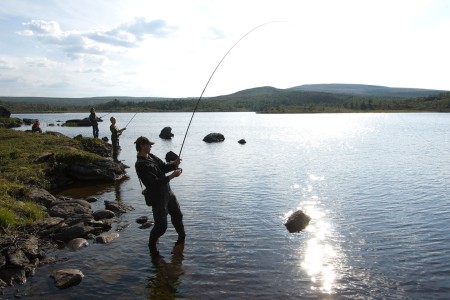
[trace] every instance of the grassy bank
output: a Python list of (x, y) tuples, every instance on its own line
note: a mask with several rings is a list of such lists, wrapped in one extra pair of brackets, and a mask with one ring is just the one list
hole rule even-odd
[(18, 131), (10, 129), (0, 128), (0, 229), (13, 229), (30, 224), (46, 216), (46, 212), (38, 205), (27, 198), (30, 188), (34, 186), (47, 189), (51, 187), (51, 179), (57, 170), (69, 162), (81, 160), (94, 160), (102, 157), (83, 150), (98, 142), (91, 138), (73, 139), (54, 133), (48, 133), (42, 134)]

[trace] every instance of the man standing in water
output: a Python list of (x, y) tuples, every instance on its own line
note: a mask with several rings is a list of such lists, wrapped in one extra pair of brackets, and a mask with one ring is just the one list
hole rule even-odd
[(118, 157), (120, 150), (121, 149), (119, 143), (119, 137), (126, 128), (123, 128), (119, 130), (116, 125), (116, 119), (112, 116), (110, 119), (111, 123), (110, 127), (111, 133), (111, 138), (112, 148), (113, 152), (112, 155), (114, 162), (118, 163), (119, 162)]
[[(181, 175), (182, 169), (178, 167), (181, 161), (180, 157), (169, 163), (165, 163), (156, 156), (150, 153), (151, 148), (154, 143), (142, 136), (135, 141), (137, 153), (137, 160), (135, 164), (136, 173), (146, 188), (145, 193), (146, 202), (151, 201), (153, 216), (155, 224), (150, 233), (149, 242), (149, 247), (152, 258), (156, 258), (161, 257), (157, 248), (157, 243), (159, 238), (166, 232), (168, 223), (167, 217), (170, 213), (172, 223), (178, 235), (178, 239), (175, 245), (184, 244), (185, 238), (185, 234), (183, 220), (183, 215), (176, 197), (170, 188), (169, 181)], [(164, 175), (172, 170), (173, 172), (168, 176)]]
[(99, 132), (98, 124), (98, 120), (100, 120), (96, 115), (95, 109), (93, 108), (90, 109), (90, 114), (89, 119), (92, 125), (93, 129), (93, 134), (94, 138), (98, 138)]

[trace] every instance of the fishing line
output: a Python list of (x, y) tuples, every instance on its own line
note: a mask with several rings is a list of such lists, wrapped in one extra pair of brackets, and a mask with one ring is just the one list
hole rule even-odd
[(285, 22), (283, 21), (272, 21), (270, 22), (264, 23), (256, 27), (249, 31), (238, 40), (226, 53), (222, 58), (212, 73), (207, 82), (200, 96), (197, 101), (193, 112), (190, 119), (184, 138), (181, 147), (180, 151), (178, 156), (181, 157), (181, 153), (191, 124), (195, 113), (199, 104), (200, 101), (209, 83), (222, 62), (235, 46), (242, 40), (251, 33), (261, 27), (272, 23), (281, 22)]

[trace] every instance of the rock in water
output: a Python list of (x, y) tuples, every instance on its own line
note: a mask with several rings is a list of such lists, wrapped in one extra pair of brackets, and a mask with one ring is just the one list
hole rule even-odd
[(297, 211), (290, 215), (286, 223), (284, 224), (290, 233), (299, 232), (303, 230), (309, 223), (311, 219), (311, 218), (300, 210)]
[(73, 251), (78, 250), (83, 247), (87, 247), (89, 244), (87, 240), (83, 238), (77, 238), (70, 240), (67, 244), (67, 248), (68, 248)]
[(159, 135), (160, 138), (169, 140), (170, 139), (175, 135), (171, 132), (172, 128), (170, 127), (164, 127), (161, 131), (161, 133)]
[(206, 135), (203, 140), (204, 142), (208, 143), (223, 142), (225, 139), (224, 135), (220, 133), (209, 133), (211, 134)]
[(104, 244), (110, 243), (111, 242), (119, 237), (119, 233), (115, 232), (109, 232), (111, 233), (105, 232), (102, 233), (95, 238), (96, 242)]
[(55, 286), (61, 289), (63, 289), (79, 284), (84, 276), (82, 272), (80, 270), (74, 269), (63, 269), (55, 271), (51, 274), (51, 276), (55, 282)]

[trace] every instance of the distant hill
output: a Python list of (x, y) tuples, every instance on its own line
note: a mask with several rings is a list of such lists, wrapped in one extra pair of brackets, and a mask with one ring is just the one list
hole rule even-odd
[(115, 100), (119, 100), (123, 102), (130, 102), (153, 101), (159, 101), (172, 100), (171, 98), (155, 97), (140, 97), (118, 96), (93, 97), (77, 98), (48, 97), (16, 97), (0, 96), (0, 102), (11, 102), (22, 103), (43, 104), (53, 105), (68, 106), (95, 106), (99, 104), (107, 103)]
[(381, 86), (370, 85), (354, 84), (311, 84), (307, 85), (304, 85), (293, 87), (286, 90), (301, 91), (323, 92), (337, 94), (363, 95), (367, 96), (386, 97), (414, 98), (417, 97), (426, 97), (431, 95), (435, 95), (446, 91), (440, 90), (423, 89), (413, 88), (396, 88)]
[[(286, 97), (298, 97), (298, 92), (313, 92), (333, 94), (340, 94), (362, 96), (382, 97), (407, 98), (425, 97), (438, 94), (445, 91), (437, 90), (410, 88), (395, 88), (371, 85), (349, 84), (308, 84), (285, 89), (280, 89), (268, 86), (252, 88), (236, 92), (231, 94), (214, 97), (204, 97), (211, 99), (218, 99), (223, 100), (228, 98), (245, 97), (268, 97), (282, 95)], [(118, 96), (93, 97), (79, 98), (45, 97), (14, 97), (0, 96), (0, 102), (4, 102), (27, 103), (66, 106), (70, 107), (77, 106), (96, 106), (118, 100), (123, 103), (132, 102), (132, 103), (174, 100), (176, 98), (156, 97), (140, 97)], [(196, 98), (177, 98), (177, 100), (191, 100)]]
[[(446, 91), (411, 88), (395, 88), (369, 85), (349, 84), (312, 84), (283, 89), (267, 86), (252, 88), (225, 95), (213, 97), (204, 97), (198, 109), (200, 111), (221, 111), (225, 112), (240, 111), (249, 111), (271, 113), (296, 113), (329, 112), (382, 111), (450, 111), (450, 93)], [(13, 112), (50, 112), (87, 111), (90, 106), (94, 106), (98, 111), (119, 112), (133, 111), (162, 112), (171, 112), (192, 111), (197, 105), (197, 98), (171, 98), (111, 96), (107, 97), (75, 98), (19, 97), (0, 97), (0, 106), (4, 106)]]

